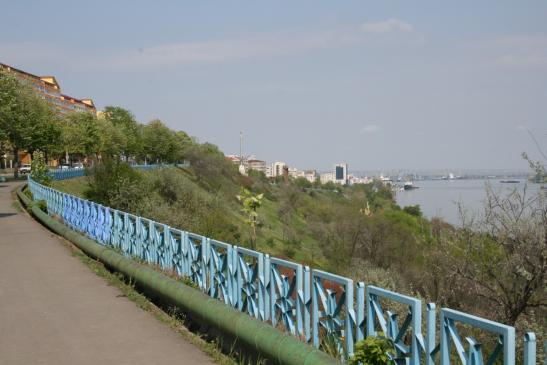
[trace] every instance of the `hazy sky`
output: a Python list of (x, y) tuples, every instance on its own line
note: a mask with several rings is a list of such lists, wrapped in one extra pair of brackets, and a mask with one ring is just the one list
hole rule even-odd
[(170, 126), (220, 146), (225, 153), (237, 153), (240, 129), (245, 133), (245, 151), (268, 161), (284, 161), (298, 168), (329, 169), (335, 162), (348, 161), (350, 169), (439, 168), (521, 168), (526, 166), (519, 156), (525, 150), (536, 159), (540, 157), (525, 129), (531, 130), (543, 148), (547, 150), (547, 1), (297, 1), (46, 1), (0, 1), (0, 61), (37, 74), (56, 76), (64, 92), (75, 97), (92, 97), (98, 106), (117, 105), (131, 109), (142, 123), (158, 117)]

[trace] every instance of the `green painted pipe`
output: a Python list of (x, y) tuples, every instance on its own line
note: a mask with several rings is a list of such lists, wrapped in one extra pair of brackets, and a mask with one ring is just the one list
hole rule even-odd
[(208, 325), (224, 336), (261, 356), (281, 365), (340, 365), (340, 362), (321, 351), (300, 341), (294, 337), (283, 333), (269, 325), (236, 310), (215, 299), (208, 296), (201, 292), (122, 255), (89, 239), (50, 217), (28, 198), (22, 191), (23, 186), (16, 192), (25, 206), (31, 206), (33, 215), (46, 226), (56, 233), (66, 238), (90, 256), (101, 261), (109, 267), (131, 278), (141, 287), (176, 305), (197, 322)]

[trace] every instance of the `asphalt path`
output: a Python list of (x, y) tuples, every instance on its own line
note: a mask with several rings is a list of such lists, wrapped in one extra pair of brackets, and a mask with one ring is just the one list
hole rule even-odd
[(215, 364), (200, 349), (189, 343), (167, 326), (154, 318), (152, 314), (140, 309), (117, 289), (95, 274), (75, 257), (60, 239), (31, 218), (26, 212), (19, 212), (13, 205), (12, 191), (18, 183), (0, 183), (0, 364), (179, 364)]

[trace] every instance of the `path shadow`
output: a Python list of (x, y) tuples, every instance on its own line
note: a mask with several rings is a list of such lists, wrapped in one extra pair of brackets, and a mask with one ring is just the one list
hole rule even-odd
[(0, 213), (0, 218), (5, 218), (11, 216), (17, 215), (17, 213)]
[(0, 185), (0, 188), (4, 187), (8, 187), (8, 185)]

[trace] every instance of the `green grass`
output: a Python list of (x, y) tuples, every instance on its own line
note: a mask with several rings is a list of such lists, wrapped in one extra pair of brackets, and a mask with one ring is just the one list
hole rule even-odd
[(71, 179), (63, 180), (53, 181), (51, 186), (54, 188), (69, 194), (77, 196), (85, 199), (84, 193), (87, 188), (88, 184), (88, 177), (84, 176), (85, 177), (80, 177)]
[[(258, 211), (262, 225), (259, 231), (256, 250), (275, 256), (293, 260), (308, 265), (319, 268), (326, 268), (328, 261), (317, 248), (317, 244), (310, 231), (306, 220), (299, 212), (295, 212), (291, 224), (292, 230), (298, 233), (298, 244), (291, 242), (285, 242), (283, 238), (283, 224), (279, 216), (280, 202), (275, 199), (264, 198), (263, 203)], [(224, 219), (238, 228), (241, 235), (239, 242), (229, 242), (229, 243), (246, 247), (249, 237), (250, 228), (243, 223), (245, 219), (241, 211), (241, 207), (235, 200), (235, 196), (239, 190), (237, 186), (232, 185), (226, 186), (220, 191), (216, 193), (207, 190), (198, 183), (198, 178), (190, 171), (177, 169), (172, 171), (186, 184), (188, 188), (196, 194), (202, 196), (204, 200), (211, 201), (218, 198), (224, 207)], [(52, 187), (67, 193), (84, 198), (84, 193), (88, 186), (88, 177), (76, 178), (52, 182)], [(330, 192), (323, 193), (319, 192), (316, 197), (327, 202), (332, 199)], [(176, 228), (193, 231), (200, 234), (205, 234), (189, 227), (172, 225)], [(280, 186), (271, 187), (273, 193), (278, 194)], [(146, 171), (143, 175), (151, 175), (158, 172)], [(226, 241), (220, 237), (213, 236), (211, 238)], [(339, 199), (339, 195), (335, 195), (335, 199)], [(154, 219), (153, 215), (146, 218)], [(161, 223), (173, 224), (168, 221)]]

